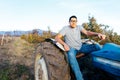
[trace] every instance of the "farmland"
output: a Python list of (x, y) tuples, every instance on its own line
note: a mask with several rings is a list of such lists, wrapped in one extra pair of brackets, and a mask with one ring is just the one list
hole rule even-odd
[(24, 40), (23, 40), (19, 37), (14, 37), (14, 38), (10, 40), (6, 43), (5, 44), (0, 46), (0, 80), (34, 80), (34, 56), (33, 52), (34, 54), (34, 49), (33, 44), (31, 44), (27, 42)]

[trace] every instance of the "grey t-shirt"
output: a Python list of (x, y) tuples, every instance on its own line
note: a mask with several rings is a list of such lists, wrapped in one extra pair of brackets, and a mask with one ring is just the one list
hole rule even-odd
[(81, 30), (84, 28), (82, 26), (78, 25), (74, 28), (71, 28), (68, 24), (68, 26), (63, 27), (63, 29), (58, 33), (64, 36), (65, 42), (68, 46), (74, 48), (78, 50), (80, 49), (82, 44), (81, 41)]

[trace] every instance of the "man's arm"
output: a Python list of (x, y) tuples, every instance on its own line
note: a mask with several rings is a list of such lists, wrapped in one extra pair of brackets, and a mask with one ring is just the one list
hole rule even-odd
[(84, 29), (83, 28), (81, 32), (88, 36), (98, 36), (100, 39), (104, 40), (106, 37), (106, 35), (103, 35), (103, 34), (90, 31), (88, 31)]
[(56, 42), (57, 41), (64, 46), (65, 51), (69, 51), (70, 48), (69, 47), (61, 38), (64, 37), (60, 34), (57, 34), (55, 38)]

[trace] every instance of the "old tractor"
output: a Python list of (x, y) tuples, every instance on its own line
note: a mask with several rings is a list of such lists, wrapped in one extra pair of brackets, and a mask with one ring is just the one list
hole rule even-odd
[[(101, 47), (101, 49), (97, 51), (95, 51), (91, 53), (86, 56), (86, 55), (80, 58), (79, 59), (80, 54), (76, 55), (78, 56), (78, 61), (82, 70), (81, 70), (83, 74), (84, 78), (84, 80), (120, 80), (120, 46), (116, 44), (112, 43), (107, 43), (103, 45), (102, 46), (95, 42), (95, 41), (87, 39), (86, 39), (82, 41), (84, 45), (85, 44), (89, 44), (91, 45), (98, 44), (99, 47)], [(36, 54), (35, 61), (35, 80), (75, 80), (74, 74), (71, 69), (68, 63), (66, 51), (65, 53), (63, 46), (59, 43), (57, 42), (53, 39), (46, 39), (45, 41), (40, 43), (37, 48), (35, 54)]]

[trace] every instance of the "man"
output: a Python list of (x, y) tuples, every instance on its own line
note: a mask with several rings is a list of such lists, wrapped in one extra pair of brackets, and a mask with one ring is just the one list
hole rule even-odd
[[(81, 38), (81, 32), (88, 36), (97, 36), (101, 39), (105, 39), (106, 36), (100, 33), (93, 32), (85, 30), (82, 26), (77, 25), (77, 17), (75, 16), (71, 16), (69, 19), (69, 25), (64, 27), (63, 28), (55, 38), (55, 40), (62, 44), (63, 45), (65, 50), (67, 53), (68, 59), (71, 67), (75, 75), (76, 79), (77, 80), (83, 80), (83, 79), (78, 63), (76, 59), (76, 54), (79, 52), (88, 53), (82, 49), (85, 47), (82, 47)], [(64, 37), (65, 41), (65, 42), (60, 38)]]

